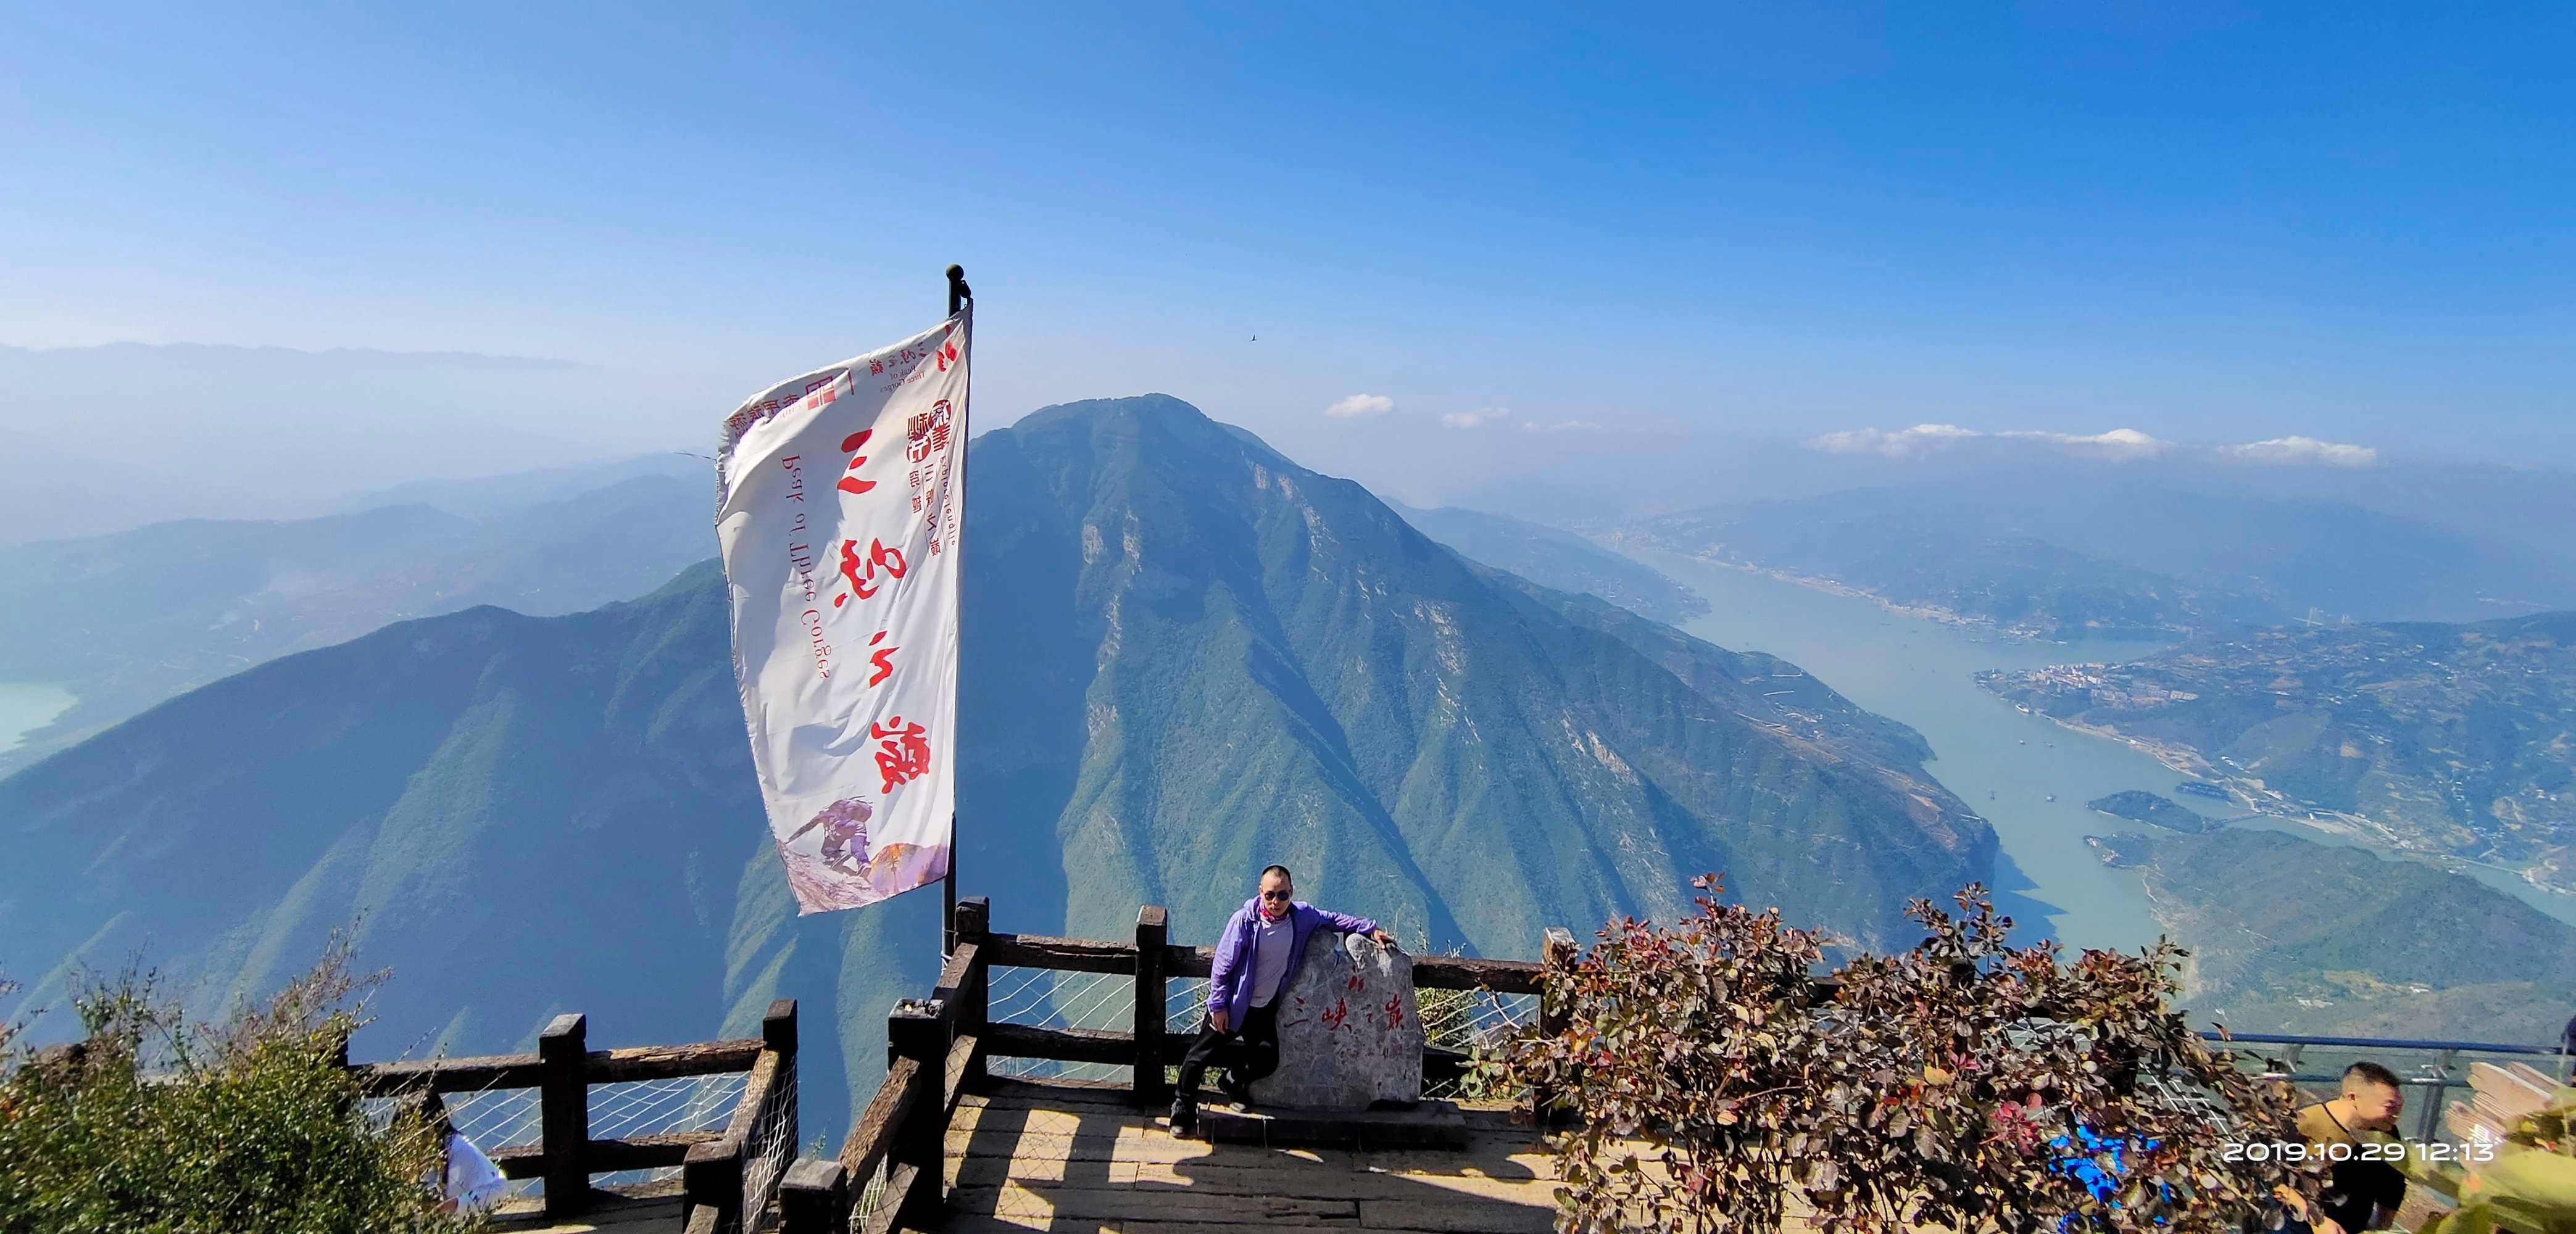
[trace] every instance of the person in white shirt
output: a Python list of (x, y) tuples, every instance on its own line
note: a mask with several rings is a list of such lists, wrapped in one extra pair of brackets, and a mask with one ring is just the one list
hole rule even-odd
[(439, 1211), (466, 1214), (486, 1212), (498, 1203), (506, 1191), (506, 1179), (487, 1155), (454, 1128), (442, 1101), (434, 1092), (425, 1099), (425, 1112), (440, 1143), (439, 1184)]

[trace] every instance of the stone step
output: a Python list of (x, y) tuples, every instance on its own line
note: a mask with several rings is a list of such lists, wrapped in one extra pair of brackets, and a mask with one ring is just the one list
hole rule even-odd
[(1464, 1147), (1468, 1139), (1468, 1121), (1454, 1102), (1431, 1099), (1403, 1109), (1339, 1110), (1308, 1110), (1272, 1107), (1240, 1109), (1225, 1105), (1206, 1105), (1199, 1110), (1197, 1133), (1189, 1138), (1216, 1143), (1256, 1144), (1265, 1147), (1333, 1146), (1367, 1149)]

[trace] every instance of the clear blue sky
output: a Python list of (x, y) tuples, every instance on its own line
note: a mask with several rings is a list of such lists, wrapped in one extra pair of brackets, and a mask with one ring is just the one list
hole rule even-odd
[[(938, 311), (940, 266), (960, 260), (982, 293), (978, 396), (988, 416), (1073, 398), (1163, 389), (1335, 463), (1383, 448), (1507, 459), (1540, 438), (1511, 424), (1600, 423), (1603, 433), (1801, 433), (1921, 422), (2235, 442), (2298, 433), (2406, 451), (2573, 462), (2576, 10), (2566, 6), (2085, 3), (1593, 11), (1414, 4), (1323, 11), (956, 5), (726, 12), (514, 5), (12, 5), (0, 30), (0, 343), (46, 347), (129, 340), (498, 352), (638, 367), (723, 396), (922, 328)], [(1391, 400), (1386, 415), (1337, 420), (1321, 409), (1356, 393)], [(1497, 406), (1511, 413), (1480, 429), (1440, 429), (1439, 417)]]

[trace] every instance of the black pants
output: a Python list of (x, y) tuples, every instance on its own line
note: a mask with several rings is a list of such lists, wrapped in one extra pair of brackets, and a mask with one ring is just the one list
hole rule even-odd
[(1278, 1062), (1278, 1004), (1274, 1001), (1270, 1006), (1251, 1008), (1235, 1032), (1221, 1032), (1204, 1019), (1197, 1039), (1188, 1050), (1179, 1069), (1176, 1099), (1195, 1103), (1207, 1067), (1212, 1064), (1229, 1066), (1247, 1083), (1274, 1073)]

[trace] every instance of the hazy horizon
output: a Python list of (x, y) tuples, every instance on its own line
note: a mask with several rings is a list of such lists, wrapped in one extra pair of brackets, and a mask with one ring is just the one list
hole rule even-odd
[(1185, 398), (1325, 469), (1425, 502), (1536, 471), (1567, 451), (1641, 465), (1738, 441), (1928, 445), (1915, 425), (2103, 443), (2110, 434), (2293, 454), (2573, 467), (2576, 205), (2546, 172), (2573, 134), (2554, 56), (2576, 15), (2541, 6), (2449, 13), (2195, 8), (1917, 14), (1674, 10), (1606, 27), (1568, 16), (1445, 10), (1091, 15), (1037, 5), (944, 16), (899, 34), (827, 9), (748, 15), (644, 10), (609, 23), (544, 9), (312, 12), (152, 5), (31, 11), (1, 56), (0, 153), (34, 190), (0, 204), (0, 429), (72, 454), (79, 423), (117, 418), (85, 373), (59, 396), (28, 375), (108, 344), (272, 348), (339, 361), (424, 354), (568, 364), (461, 391), (164, 379), (101, 368), (169, 402), (172, 419), (258, 439), (169, 469), (233, 471), (303, 445), (266, 427), (275, 404), (340, 399), (297, 425), (367, 419), (334, 456), (404, 440), (416, 476), (510, 472), (537, 458), (696, 448), (745, 391), (923, 329), (943, 307), (942, 267), (962, 262), (979, 293), (976, 397), (987, 427), (1053, 402), (1158, 391)]

